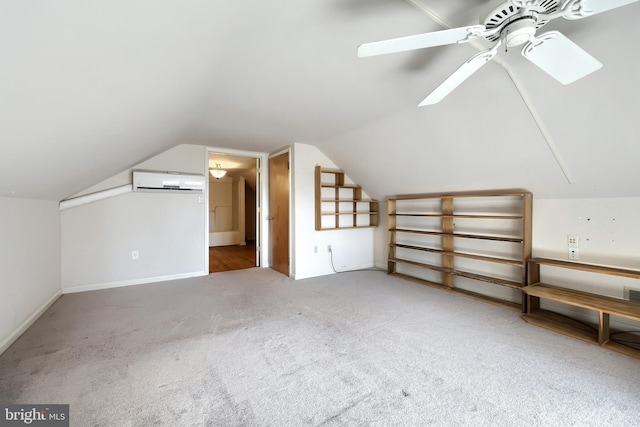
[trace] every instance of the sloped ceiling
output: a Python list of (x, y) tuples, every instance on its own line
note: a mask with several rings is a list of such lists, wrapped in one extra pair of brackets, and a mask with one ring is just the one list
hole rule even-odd
[[(441, 22), (454, 27), (475, 23), (493, 4), (483, 0), (289, 0), (249, 2), (214, 0), (116, 0), (0, 1), (0, 195), (60, 200), (182, 142), (265, 152), (296, 142), (317, 145), (370, 194), (379, 198), (397, 194), (497, 188), (526, 188), (539, 197), (596, 197), (639, 196), (640, 120), (640, 61), (638, 54), (640, 2), (578, 21), (554, 20), (543, 29), (558, 29), (605, 64), (601, 70), (569, 86), (562, 86), (520, 57), (518, 49), (503, 52), (439, 104), (417, 109), (416, 104), (478, 49), (469, 43), (358, 60), (356, 50), (360, 43), (442, 29)], [(563, 157), (566, 174), (561, 170), (549, 144)]]

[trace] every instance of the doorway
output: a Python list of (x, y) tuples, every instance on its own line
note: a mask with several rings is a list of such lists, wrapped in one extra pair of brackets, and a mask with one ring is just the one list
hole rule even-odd
[(208, 211), (209, 227), (208, 241), (209, 245), (209, 273), (250, 268), (260, 266), (259, 245), (259, 231), (258, 212), (260, 192), (258, 173), (259, 167), (259, 158), (216, 153), (210, 152), (208, 162), (210, 172), (209, 177)]
[(270, 240), (270, 264), (271, 268), (288, 276), (290, 275), (289, 238), (289, 195), (290, 191), (289, 172), (289, 151), (275, 156), (269, 159), (269, 224)]

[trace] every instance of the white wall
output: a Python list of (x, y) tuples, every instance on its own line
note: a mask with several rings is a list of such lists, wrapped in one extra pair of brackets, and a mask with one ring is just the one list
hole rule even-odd
[(233, 215), (234, 211), (233, 206), (233, 180), (229, 177), (225, 177), (220, 179), (211, 178), (209, 181), (209, 228), (210, 232), (217, 232), (233, 230)]
[(387, 259), (389, 254), (388, 238), (388, 204), (386, 200), (384, 201), (379, 201), (379, 226), (375, 229), (374, 240), (374, 251), (375, 267), (386, 270), (388, 267)]
[(60, 274), (60, 215), (56, 201), (48, 201), (7, 198), (0, 197), (0, 354), (17, 338), (54, 302), (61, 293)]
[[(61, 213), (62, 235), (62, 286), (65, 293), (149, 282), (207, 274), (206, 268), (206, 194), (147, 193), (134, 192), (66, 210)], [(202, 174), (206, 173), (206, 148), (201, 146), (181, 145), (138, 165), (133, 169), (142, 169)], [(108, 180), (109, 186), (125, 184), (131, 180), (130, 170)], [(132, 251), (138, 251), (140, 259), (132, 260)], [(100, 184), (91, 190), (106, 186)]]
[(589, 263), (610, 265), (635, 269), (640, 269), (640, 197), (630, 198), (564, 199), (535, 199), (533, 206), (534, 213), (533, 222), (533, 256), (567, 259), (567, 234), (579, 235), (579, 261)]
[[(333, 263), (337, 271), (360, 269), (374, 267), (374, 228), (351, 229), (326, 231), (315, 231), (315, 166), (320, 165), (327, 168), (338, 168), (333, 162), (315, 147), (304, 144), (297, 143), (293, 145), (292, 156), (292, 163), (293, 183), (292, 187), (293, 201), (293, 235), (292, 250), (293, 256), (292, 271), (296, 279), (312, 277), (334, 273), (330, 260), (330, 255), (327, 251), (327, 245), (331, 245), (333, 253)], [(348, 183), (348, 171), (345, 171)]]
[(183, 144), (172, 148), (115, 175), (74, 195), (73, 197), (88, 194), (106, 189), (118, 187), (132, 182), (132, 170), (145, 170), (165, 172), (177, 172), (201, 174), (206, 173), (210, 176), (205, 168), (206, 160), (201, 160), (204, 155), (206, 159), (206, 148), (199, 145)]

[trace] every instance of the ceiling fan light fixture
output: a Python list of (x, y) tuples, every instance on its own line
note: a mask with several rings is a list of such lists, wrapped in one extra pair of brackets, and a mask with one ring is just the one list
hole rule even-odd
[(507, 47), (514, 47), (519, 46), (529, 41), (534, 37), (536, 30), (536, 21), (532, 18), (523, 18), (507, 25), (504, 30), (505, 34), (505, 42)]
[(210, 173), (214, 178), (219, 179), (225, 176), (227, 172), (227, 171), (222, 169), (220, 164), (218, 162), (215, 167), (212, 169), (210, 169)]

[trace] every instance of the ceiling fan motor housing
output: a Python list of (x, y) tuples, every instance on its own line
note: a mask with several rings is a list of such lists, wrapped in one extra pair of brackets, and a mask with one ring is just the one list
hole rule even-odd
[(525, 12), (508, 1), (502, 1), (496, 6), (491, 11), (481, 22), (489, 30), (495, 29), (496, 31), (485, 37), (488, 41), (495, 42), (502, 38), (506, 39), (507, 47), (513, 47), (525, 43), (535, 34), (536, 30), (547, 24), (549, 20), (545, 18), (545, 14), (555, 11), (559, 5), (559, 0), (537, 0), (528, 5)]

